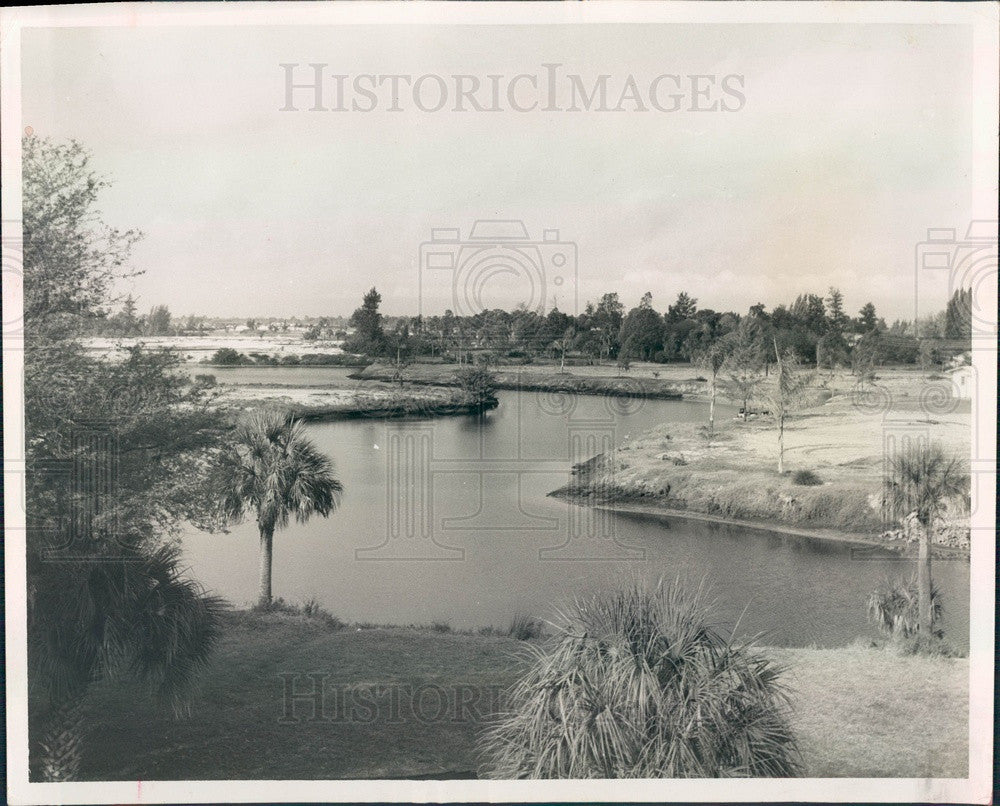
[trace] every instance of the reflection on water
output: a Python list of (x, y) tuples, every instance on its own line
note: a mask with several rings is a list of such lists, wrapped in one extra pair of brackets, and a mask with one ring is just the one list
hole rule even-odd
[[(275, 536), (274, 593), (297, 602), (312, 596), (343, 620), (383, 623), (427, 623), (441, 619), (459, 628), (506, 624), (517, 610), (551, 618), (554, 606), (578, 593), (626, 576), (704, 578), (715, 596), (718, 618), (776, 645), (841, 646), (869, 632), (863, 607), (870, 589), (887, 577), (911, 574), (912, 563), (848, 545), (706, 522), (609, 513), (548, 498), (546, 493), (568, 482), (569, 467), (657, 424), (705, 420), (705, 405), (686, 401), (618, 401), (601, 398), (503, 392), (500, 407), (484, 416), (411, 421), (356, 421), (310, 425), (313, 439), (333, 457), (346, 490), (341, 510), (329, 519), (291, 525)], [(257, 574), (257, 536), (252, 522), (223, 535), (190, 534), (184, 542), (194, 576), (238, 605), (254, 599)], [(945, 596), (946, 632), (953, 645), (968, 647), (968, 562), (935, 562), (934, 578)]]

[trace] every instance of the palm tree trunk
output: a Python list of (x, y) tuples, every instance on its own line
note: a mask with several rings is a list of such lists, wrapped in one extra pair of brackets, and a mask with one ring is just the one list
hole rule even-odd
[(783, 457), (784, 449), (784, 421), (785, 419), (783, 411), (779, 415), (779, 444), (778, 467), (779, 476), (784, 473)]
[(918, 608), (920, 632), (925, 636), (930, 636), (932, 628), (931, 581), (931, 568), (930, 545), (931, 541), (929, 524), (921, 524), (921, 532), (919, 540), (918, 561)]
[(714, 374), (711, 387), (710, 408), (709, 416), (710, 436), (714, 436), (715, 408), (716, 394), (716, 384), (715, 377)]
[(77, 780), (81, 762), (84, 718), (84, 700), (85, 690), (68, 696), (55, 708), (49, 721), (49, 726), (40, 742), (41, 755), (39, 765), (42, 779), (47, 782), (59, 782)]
[(270, 605), (272, 597), (272, 565), (273, 543), (273, 528), (262, 525), (260, 531), (259, 576), (259, 587), (258, 606), (265, 607)]

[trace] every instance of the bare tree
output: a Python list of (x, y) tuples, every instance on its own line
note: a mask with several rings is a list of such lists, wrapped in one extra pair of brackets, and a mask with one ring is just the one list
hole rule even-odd
[(726, 355), (724, 366), (728, 376), (725, 391), (726, 396), (742, 405), (741, 411), (744, 418), (748, 416), (751, 401), (756, 397), (763, 379), (763, 345), (759, 325), (752, 319), (748, 317), (742, 320), (736, 329), (725, 337), (724, 346)]
[(811, 381), (811, 376), (800, 372), (794, 355), (790, 350), (780, 351), (775, 338), (773, 343), (777, 367), (773, 390), (769, 396), (769, 401), (774, 411), (778, 426), (778, 474), (784, 474), (784, 435), (786, 419), (790, 411), (801, 403), (803, 392)]
[(699, 352), (696, 356), (696, 363), (710, 373), (709, 435), (714, 437), (715, 407), (719, 374), (725, 365), (727, 356), (724, 341), (720, 340), (711, 344)]

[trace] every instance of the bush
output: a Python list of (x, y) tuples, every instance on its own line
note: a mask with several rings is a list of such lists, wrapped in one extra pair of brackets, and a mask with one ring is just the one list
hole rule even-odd
[(469, 405), (486, 407), (496, 403), (496, 375), (483, 366), (463, 367), (455, 373), (456, 380), (463, 393), (463, 397)]
[(286, 601), (279, 596), (266, 605), (256, 604), (250, 609), (256, 613), (277, 613), (304, 618), (310, 620), (320, 622), (323, 626), (332, 631), (338, 631), (345, 628), (346, 624), (321, 606), (313, 596), (302, 605), (298, 605)]
[(924, 655), (936, 657), (962, 657), (963, 655), (946, 642), (940, 632), (936, 632), (928, 638), (918, 633), (907, 637), (893, 636), (886, 648), (900, 655)]
[(216, 376), (211, 374), (196, 374), (194, 377), (194, 381), (195, 385), (204, 388), (208, 388), (215, 387), (217, 384)]
[(436, 621), (432, 623), (431, 628), (434, 632), (441, 633), (448, 633), (452, 632), (452, 626), (447, 622), (440, 621)]
[(823, 484), (822, 480), (817, 474), (810, 470), (800, 470), (795, 473), (792, 480), (794, 484), (802, 486), (819, 486)]
[(524, 613), (516, 613), (512, 620), (507, 635), (521, 641), (525, 641), (539, 638), (542, 634), (543, 626), (541, 621), (535, 619)]
[(480, 741), (486, 778), (620, 778), (790, 776), (798, 770), (798, 754), (788, 720), (789, 702), (779, 667), (708, 626), (700, 588), (693, 596), (680, 586), (660, 583), (652, 592), (637, 584), (575, 600), (558, 634), (541, 646), (528, 644), (531, 666), (508, 693), (507, 708)]
[(248, 363), (248, 359), (242, 354), (231, 348), (219, 348), (209, 360), (209, 363), (218, 365), (231, 366), (240, 365)]
[[(915, 638), (919, 633), (919, 601), (916, 575), (906, 580), (886, 581), (883, 586), (872, 591), (867, 602), (867, 612), (868, 620), (887, 636), (904, 639)], [(931, 611), (932, 637), (940, 638), (944, 635), (940, 629), (933, 629), (933, 625), (941, 619), (943, 612), (941, 596), (935, 584), (931, 587)]]

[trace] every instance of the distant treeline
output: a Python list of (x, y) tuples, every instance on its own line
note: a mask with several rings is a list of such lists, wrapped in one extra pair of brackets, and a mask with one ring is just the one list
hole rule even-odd
[(220, 366), (342, 366), (355, 367), (362, 366), (367, 362), (357, 355), (316, 353), (299, 355), (291, 354), (275, 356), (260, 352), (252, 352), (245, 354), (231, 348), (220, 348), (204, 362), (208, 364)]
[(381, 295), (372, 287), (349, 321), (355, 332), (344, 343), (344, 351), (401, 361), (420, 356), (436, 356), (450, 360), (513, 363), (542, 358), (595, 362), (613, 360), (623, 366), (636, 359), (663, 363), (694, 361), (748, 320), (764, 361), (773, 360), (772, 343), (793, 353), (800, 362), (820, 366), (848, 366), (855, 363), (876, 364), (940, 363), (950, 355), (968, 348), (971, 337), (971, 291), (957, 290), (941, 313), (914, 322), (898, 320), (887, 326), (870, 301), (864, 304), (853, 318), (846, 313), (842, 292), (832, 287), (825, 298), (812, 294), (800, 295), (789, 305), (780, 305), (769, 312), (763, 304), (754, 305), (744, 314), (697, 308), (697, 300), (683, 291), (663, 314), (655, 309), (651, 293), (644, 294), (637, 306), (627, 310), (616, 293), (607, 293), (575, 317), (554, 308), (545, 315), (520, 308), (510, 312), (495, 308), (469, 316), (457, 316), (447, 310), (443, 316), (384, 318), (379, 311)]
[(121, 304), (121, 309), (114, 313), (104, 310), (91, 313), (83, 323), (87, 335), (111, 337), (170, 336), (201, 335), (221, 330), (260, 335), (301, 331), (303, 338), (310, 340), (319, 338), (342, 339), (347, 335), (343, 328), (347, 321), (342, 317), (295, 317), (285, 320), (248, 318), (244, 321), (193, 315), (179, 317), (172, 315), (168, 307), (164, 305), (154, 305), (147, 314), (139, 314), (135, 299), (129, 294)]

